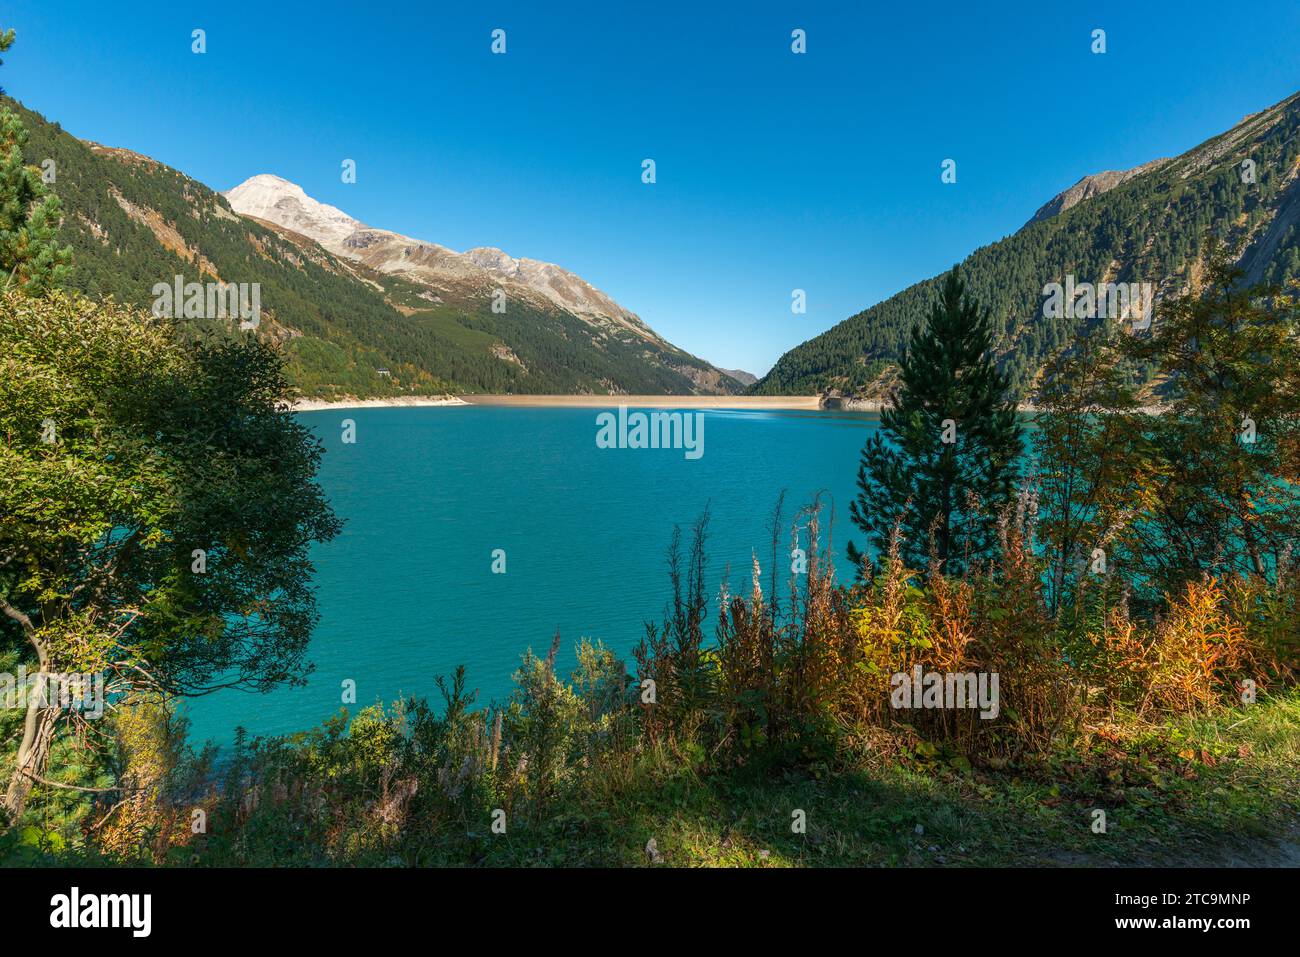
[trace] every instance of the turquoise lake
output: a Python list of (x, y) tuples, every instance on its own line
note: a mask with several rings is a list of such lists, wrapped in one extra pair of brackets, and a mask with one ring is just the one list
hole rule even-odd
[[(228, 690), (187, 703), (192, 740), (228, 745), (238, 725), (259, 736), (306, 729), (339, 711), (344, 679), (356, 681), (357, 708), (413, 694), (440, 701), (433, 679), (463, 663), (480, 704), (508, 698), (521, 654), (529, 647), (544, 655), (557, 628), (561, 635), (560, 669), (567, 675), (580, 637), (601, 641), (628, 659), (648, 620), (659, 620), (670, 596), (666, 556), (675, 523), (688, 528), (708, 504), (711, 513), (707, 583), (714, 599), (725, 574), (734, 590), (747, 589), (755, 550), (767, 574), (772, 508), (785, 488), (787, 519), (821, 490), (834, 509), (834, 551), (841, 579), (852, 576), (843, 545), (851, 537), (863, 544), (848, 518), (860, 449), (879, 421), (875, 414), (703, 410), (704, 455), (692, 461), (679, 449), (601, 449), (596, 443), (598, 409), (452, 406), (448, 407), (331, 410), (300, 415), (325, 445), (320, 482), (345, 527), (337, 539), (313, 550), (320, 617), (308, 656), (316, 667), (307, 685), (260, 695)], [(493, 549), (506, 551), (506, 574), (492, 574)], [(356, 444), (342, 442), (343, 419), (356, 421)], [(789, 572), (788, 525), (782, 536), (786, 557), (781, 579)]]

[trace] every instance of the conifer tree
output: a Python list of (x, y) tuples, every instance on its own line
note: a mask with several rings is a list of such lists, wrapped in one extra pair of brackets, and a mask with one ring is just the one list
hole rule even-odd
[[(58, 247), (55, 235), (62, 218), (61, 202), (43, 180), (41, 169), (24, 165), (23, 150), (28, 135), (19, 117), (7, 107), (0, 111), (0, 290), (15, 288), (33, 295), (39, 295), (60, 284), (66, 275), (71, 255), (70, 247)], [(14, 42), (14, 30), (0, 31), (0, 53), (6, 52)]]
[[(996, 369), (989, 354), (993, 334), (988, 313), (966, 295), (964, 282), (956, 268), (947, 276), (925, 326), (914, 328), (900, 369), (901, 387), (881, 415), (881, 427), (864, 446), (857, 478), (858, 495), (849, 508), (852, 520), (879, 552), (886, 550), (895, 525), (901, 527), (900, 555), (909, 568), (925, 567), (932, 550), (947, 572), (960, 573), (970, 562), (989, 555), (995, 540), (996, 511), (1011, 498), (1022, 444), (1015, 403), (1008, 398), (1008, 379)], [(862, 553), (850, 542), (849, 558), (861, 566)]]

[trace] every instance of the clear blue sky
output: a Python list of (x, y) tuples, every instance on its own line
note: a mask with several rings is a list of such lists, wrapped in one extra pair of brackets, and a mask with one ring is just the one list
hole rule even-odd
[[(7, 91), (80, 137), (143, 152), (221, 190), (260, 172), (275, 172), (363, 221), (458, 249), (489, 245), (570, 268), (636, 312), (671, 341), (719, 365), (763, 373), (785, 349), (1016, 230), (1048, 198), (1086, 174), (1176, 154), (1300, 89), (1300, 2), (1141, 2), (707, 3), (429, 3), (136, 3), (129, 12), (98, 0), (7, 2), (0, 18), (20, 34), (0, 73)], [(507, 55), (490, 54), (490, 31), (507, 30)], [(793, 288), (807, 290), (807, 315), (790, 314)], [(957, 160), (957, 185), (940, 184), (940, 163)], [(358, 183), (340, 183), (342, 159), (357, 160)], [(206, 29), (208, 53), (190, 53), (192, 29)], [(656, 159), (658, 183), (640, 183), (642, 159)], [(790, 53), (790, 32), (807, 30), (807, 54)], [(1107, 53), (1090, 53), (1092, 29), (1107, 30)]]

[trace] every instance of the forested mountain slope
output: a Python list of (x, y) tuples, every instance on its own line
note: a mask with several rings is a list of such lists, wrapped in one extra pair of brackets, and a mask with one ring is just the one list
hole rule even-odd
[(131, 151), (84, 142), (6, 97), (30, 132), (24, 159), (38, 167), (53, 159), (54, 188), (62, 200), (65, 216), (59, 239), (73, 248), (73, 266), (68, 285), (91, 295), (150, 307), (156, 283), (215, 281), (260, 284), (261, 333), (277, 340), (287, 352), (294, 380), (307, 396), (326, 398), (450, 392), (712, 394), (739, 391), (742, 385), (702, 360), (681, 351), (649, 330), (617, 335), (545, 296), (514, 297), (504, 315), (491, 311), (491, 289), (468, 286), (439, 297), (409, 276), (384, 271), (330, 252), (313, 239), (265, 220), (235, 214), (225, 197), (176, 170)]
[[(1252, 281), (1292, 282), (1300, 275), (1300, 94), (1296, 94), (1174, 159), (1153, 161), (1130, 173), (1114, 172), (1087, 178), (1049, 202), (1016, 234), (975, 251), (960, 265), (973, 295), (992, 312), (999, 363), (1020, 390), (1030, 386), (1045, 360), (1097, 318), (1044, 317), (1044, 286), (1073, 276), (1077, 282), (1151, 283), (1157, 298), (1189, 287), (1202, 263), (1208, 231), (1223, 238)], [(924, 318), (936, 294), (937, 277), (915, 285), (855, 315), (786, 353), (750, 391), (761, 394), (808, 394), (825, 391), (874, 396), (888, 391), (892, 365), (900, 356), (912, 326)]]

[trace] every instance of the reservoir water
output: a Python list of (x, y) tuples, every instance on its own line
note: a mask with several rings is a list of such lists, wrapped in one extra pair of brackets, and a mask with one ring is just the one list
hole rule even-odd
[[(567, 676), (579, 638), (599, 639), (628, 659), (648, 620), (659, 620), (670, 594), (665, 555), (676, 523), (688, 528), (708, 505), (711, 513), (707, 583), (714, 599), (725, 574), (734, 590), (747, 588), (754, 551), (768, 573), (770, 515), (782, 489), (787, 490), (786, 518), (820, 491), (834, 510), (834, 552), (842, 581), (853, 573), (843, 555), (848, 538), (864, 543), (847, 518), (860, 451), (879, 417), (860, 413), (704, 410), (703, 455), (689, 459), (682, 449), (598, 448), (598, 409), (471, 406), (343, 409), (301, 414), (325, 446), (320, 482), (345, 527), (336, 540), (313, 549), (320, 618), (308, 655), (316, 667), (306, 686), (256, 694), (229, 690), (187, 702), (192, 740), (228, 745), (238, 725), (259, 736), (307, 729), (340, 709), (343, 681), (356, 681), (357, 708), (413, 694), (438, 699), (434, 678), (464, 664), (480, 704), (509, 697), (512, 674), (528, 646), (544, 655), (557, 628), (561, 635), (560, 670)], [(356, 443), (342, 442), (344, 419), (355, 421)], [(505, 551), (505, 574), (492, 573), (495, 549)], [(782, 581), (788, 571), (788, 527), (781, 536), (787, 553)]]

